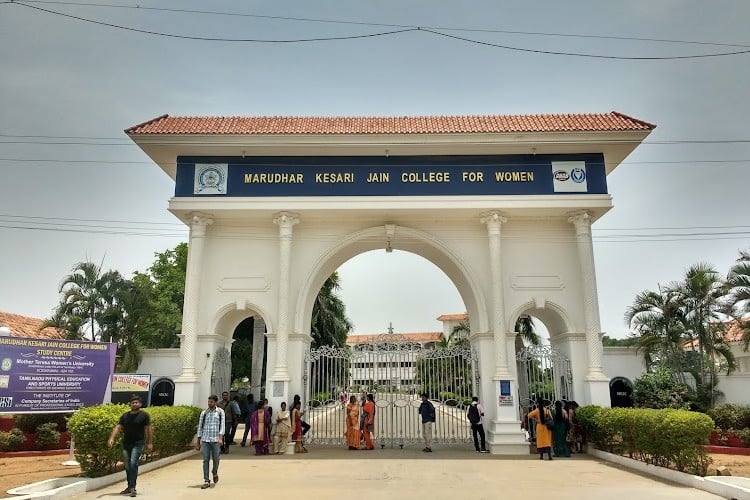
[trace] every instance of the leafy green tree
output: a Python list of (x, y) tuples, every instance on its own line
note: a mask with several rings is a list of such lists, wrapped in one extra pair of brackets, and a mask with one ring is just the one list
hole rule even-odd
[(631, 336), (623, 339), (614, 338), (604, 335), (602, 338), (602, 343), (604, 347), (636, 347), (638, 343), (639, 338)]
[(353, 329), (353, 325), (346, 315), (345, 305), (337, 293), (340, 288), (340, 281), (338, 273), (334, 272), (324, 283), (316, 298), (313, 307), (311, 326), (312, 348), (328, 345), (339, 347), (344, 347), (349, 332)]
[(181, 331), (188, 249), (187, 243), (180, 243), (175, 248), (155, 254), (156, 259), (146, 273), (135, 273), (133, 280), (139, 284), (139, 288), (143, 290), (150, 288), (149, 299), (150, 312), (153, 316), (151, 322), (152, 330), (141, 337), (145, 348), (165, 348), (176, 347), (180, 344), (178, 335)]

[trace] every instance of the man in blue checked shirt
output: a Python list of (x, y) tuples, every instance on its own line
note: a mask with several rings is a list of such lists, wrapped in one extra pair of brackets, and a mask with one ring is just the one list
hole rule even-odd
[(209, 488), (211, 484), (209, 478), (209, 461), (213, 459), (212, 475), (214, 484), (218, 483), (219, 479), (218, 472), (220, 457), (220, 450), (223, 443), (223, 436), (225, 432), (226, 421), (224, 411), (217, 406), (218, 397), (215, 394), (208, 397), (208, 408), (202, 411), (199, 419), (198, 428), (196, 436), (196, 450), (202, 451), (203, 463), (203, 469), (204, 483), (200, 489), (205, 489)]

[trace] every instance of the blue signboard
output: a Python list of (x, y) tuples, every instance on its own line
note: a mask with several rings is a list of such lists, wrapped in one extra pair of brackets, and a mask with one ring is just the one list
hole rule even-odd
[(444, 196), (607, 194), (604, 159), (602, 154), (577, 154), (570, 155), (429, 156), (395, 157), (178, 157), (175, 196), (182, 197), (224, 196), (239, 197), (300, 196)]
[(69, 412), (80, 408), (110, 402), (110, 383), (115, 364), (116, 344), (95, 342), (7, 337), (0, 337), (0, 413), (34, 413)]

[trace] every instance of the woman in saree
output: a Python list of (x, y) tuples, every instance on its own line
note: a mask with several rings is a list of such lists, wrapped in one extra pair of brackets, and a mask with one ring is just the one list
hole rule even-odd
[(551, 447), (552, 449), (552, 432), (545, 424), (545, 418), (551, 416), (549, 410), (545, 409), (544, 404), (544, 400), (541, 398), (537, 398), (537, 408), (528, 413), (528, 420), (536, 419), (536, 448), (539, 455), (539, 459), (542, 460), (545, 452), (547, 453), (549, 460), (552, 460)]
[(358, 450), (360, 441), (360, 408), (356, 396), (352, 395), (349, 399), (349, 402), (346, 407), (346, 430), (345, 434), (348, 447), (349, 450)]
[(570, 457), (570, 451), (566, 442), (569, 425), (568, 414), (563, 407), (563, 403), (559, 400), (554, 403), (555, 408), (553, 416), (554, 425), (553, 436), (553, 441), (554, 455), (558, 457)]
[(283, 454), (286, 450), (286, 445), (289, 441), (289, 438), (291, 434), (291, 426), (290, 413), (287, 409), (286, 403), (282, 402), (280, 406), (280, 411), (276, 413), (275, 420), (274, 449), (276, 454)]
[(295, 443), (295, 453), (307, 453), (307, 449), (303, 445), (302, 427), (301, 422), (302, 418), (301, 403), (300, 401), (295, 401), (292, 410), (292, 429), (293, 427), (292, 439)]
[(263, 399), (262, 403), (258, 408), (251, 416), (251, 427), (252, 441), (255, 447), (255, 455), (268, 455), (270, 441), (269, 437), (270, 423), (270, 413), (268, 409), (268, 403), (267, 399)]

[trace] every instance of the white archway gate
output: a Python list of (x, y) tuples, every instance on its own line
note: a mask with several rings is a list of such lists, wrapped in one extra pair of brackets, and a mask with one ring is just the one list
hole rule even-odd
[[(231, 350), (233, 329), (250, 308), (265, 320), (267, 345), (265, 394), (274, 408), (304, 391), (305, 357), (309, 347), (312, 304), (326, 278), (346, 261), (368, 250), (402, 250), (418, 254), (436, 265), (456, 286), (471, 320), (469, 339), (478, 359), (479, 383), (475, 393), (485, 406), (489, 448), (492, 453), (513, 454), (527, 451), (519, 426), (519, 391), (511, 312), (553, 304), (565, 321), (556, 332), (557, 346), (570, 358), (578, 403), (609, 405), (609, 379), (604, 372), (591, 225), (613, 207), (606, 177), (651, 131), (655, 126), (616, 112), (600, 114), (511, 116), (399, 117), (158, 117), (125, 131), (176, 183), (168, 209), (190, 228), (190, 233), (180, 349), (181, 374), (175, 378), (175, 404), (203, 405), (211, 388), (211, 358), (221, 346)], [(395, 396), (392, 407), (406, 400)]]
[(346, 404), (352, 395), (360, 401), (368, 393), (373, 394), (376, 404), (374, 443), (383, 448), (402, 448), (412, 446), (421, 441), (421, 421), (417, 411), (421, 401), (420, 394), (427, 393), (436, 409), (436, 420), (433, 431), (435, 443), (446, 444), (468, 443), (471, 439), (470, 428), (465, 415), (466, 407), (476, 390), (479, 374), (476, 364), (476, 357), (467, 345), (426, 348), (395, 334), (384, 334), (365, 344), (358, 344), (356, 349), (326, 346), (309, 350), (306, 356), (304, 381), (306, 400), (306, 418), (311, 427), (306, 437), (307, 442), (318, 444), (345, 444)]

